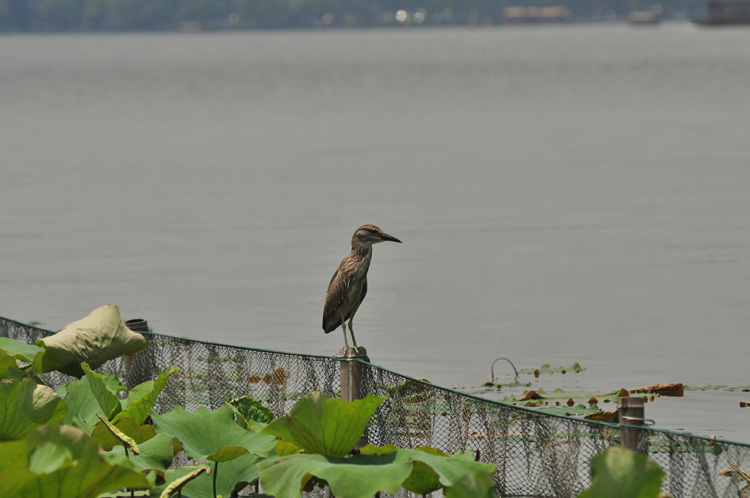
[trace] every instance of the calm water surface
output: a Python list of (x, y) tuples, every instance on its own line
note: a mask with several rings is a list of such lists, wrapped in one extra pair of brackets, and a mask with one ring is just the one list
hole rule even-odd
[[(239, 33), (0, 36), (0, 315), (57, 329), (105, 303), (118, 303), (124, 318), (146, 317), (156, 332), (261, 348), (330, 355), (342, 347), (341, 333), (323, 334), (320, 325), (325, 289), (357, 226), (373, 222), (405, 243), (376, 245), (368, 297), (357, 316), (357, 336), (377, 365), (446, 385), (478, 386), (489, 379), (489, 364), (498, 356), (511, 357), (519, 368), (580, 363), (588, 370), (559, 382), (568, 389), (612, 390), (659, 382), (747, 387), (750, 308), (750, 30), (667, 25), (652, 29), (591, 25), (530, 28)], [(659, 427), (686, 430), (750, 442), (744, 393), (690, 391), (686, 398), (661, 400), (646, 408)]]

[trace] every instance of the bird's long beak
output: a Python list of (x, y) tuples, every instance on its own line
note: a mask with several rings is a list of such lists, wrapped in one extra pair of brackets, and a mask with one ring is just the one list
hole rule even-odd
[(391, 235), (384, 233), (381, 236), (382, 240), (385, 241), (390, 241), (399, 243), (403, 243), (399, 239)]

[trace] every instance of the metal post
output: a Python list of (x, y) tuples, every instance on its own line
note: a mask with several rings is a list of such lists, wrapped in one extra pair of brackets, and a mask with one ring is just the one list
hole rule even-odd
[[(618, 420), (621, 425), (639, 426), (643, 426), (645, 422), (645, 411), (643, 397), (621, 397), (618, 401)], [(646, 454), (648, 450), (646, 446), (641, 447), (640, 443), (643, 432), (642, 429), (621, 427), (621, 447)]]
[[(361, 359), (368, 362), (370, 361), (365, 348), (361, 347), (356, 349), (352, 348), (345, 348), (340, 351), (341, 385), (341, 398), (347, 401), (352, 401), (364, 398), (365, 394), (362, 388), (362, 376), (361, 363), (356, 359)], [(368, 439), (367, 432), (365, 432), (354, 448), (360, 448), (368, 445)]]

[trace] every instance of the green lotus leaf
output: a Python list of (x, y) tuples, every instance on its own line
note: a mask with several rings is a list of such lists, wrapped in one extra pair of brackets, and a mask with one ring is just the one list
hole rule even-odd
[(467, 475), (481, 473), (490, 476), (495, 469), (494, 465), (476, 462), (471, 452), (458, 452), (451, 457), (433, 448), (397, 449), (393, 446), (377, 447), (366, 445), (359, 454), (349, 458), (337, 458), (314, 454), (299, 454), (268, 459), (258, 464), (262, 488), (278, 498), (297, 498), (313, 477), (326, 481), (334, 495), (349, 498), (369, 498), (379, 491), (394, 493), (403, 487), (410, 491), (422, 494), (455, 484)]
[(412, 471), (408, 478), (402, 483), (402, 487), (407, 490), (419, 495), (425, 495), (434, 491), (441, 489), (439, 475), (426, 464), (419, 461), (414, 461)]
[(84, 360), (94, 370), (109, 360), (127, 354), (135, 354), (146, 346), (145, 338), (140, 334), (132, 332), (121, 320), (117, 305), (105, 305), (93, 311), (85, 318), (67, 325), (63, 330), (53, 335), (37, 341), (37, 345), (45, 347), (46, 351), (42, 358), (42, 371), (47, 372), (57, 370), (71, 376), (81, 377), (85, 374), (80, 365)]
[(116, 427), (104, 417), (101, 415), (97, 415), (104, 427), (118, 440), (121, 445), (127, 449), (129, 449), (136, 455), (140, 453), (140, 451), (137, 442), (132, 438), (120, 430)]
[(491, 475), (486, 473), (474, 473), (465, 475), (446, 491), (445, 498), (496, 498)]
[(0, 337), (0, 350), (8, 355), (20, 359), (25, 362), (31, 363), (38, 353), (44, 352), (44, 348), (5, 337)]
[(254, 399), (247, 396), (244, 396), (227, 401), (227, 405), (234, 411), (238, 418), (238, 422), (241, 426), (252, 429), (256, 427), (261, 430), (276, 418), (274, 414), (270, 410)]
[(579, 373), (586, 370), (586, 368), (581, 367), (579, 363), (577, 362), (569, 367), (552, 367), (548, 364), (545, 364), (540, 367), (536, 369), (532, 368), (528, 368), (520, 369), (518, 373), (525, 374), (535, 374), (533, 375), (542, 374), (569, 373)]
[(484, 473), (491, 475), (496, 469), (495, 465), (475, 461), (473, 452), (457, 452), (450, 456), (437, 449), (429, 447), (422, 447), (415, 449), (397, 449), (393, 446), (376, 447), (368, 445), (361, 449), (362, 455), (375, 454), (384, 455), (390, 453), (395, 453), (399, 459), (415, 462), (414, 469), (408, 480), (403, 483), (403, 487), (410, 491), (420, 494), (425, 494), (443, 487), (451, 486), (466, 475), (473, 473)]
[(4, 353), (0, 351), (0, 380), (5, 379), (19, 379), (23, 377), (22, 372), (20, 372), (15, 358)]
[[(167, 436), (159, 434), (139, 444), (139, 454), (130, 454), (129, 459), (132, 464), (142, 472), (149, 471), (153, 471), (163, 478), (165, 477), (174, 456), (173, 440)], [(125, 455), (125, 451), (123, 446), (116, 446), (107, 454), (118, 455)]]
[[(402, 487), (416, 494), (423, 495), (439, 489), (442, 487), (440, 483), (438, 474), (431, 469), (428, 465), (418, 461), (414, 461), (412, 471), (408, 478), (402, 483)], [(362, 454), (371, 454), (382, 455), (397, 452), (398, 448), (393, 445), (386, 445), (379, 447), (368, 444), (360, 450)], [(447, 456), (446, 454), (437, 449), (424, 447), (420, 450), (438, 455)], [(401, 456), (406, 455), (403, 452)]]
[(610, 447), (603, 453), (591, 459), (591, 466), (592, 486), (578, 494), (578, 498), (595, 498), (603, 496), (610, 498), (655, 498), (659, 496), (661, 483), (665, 473), (657, 463), (645, 456), (630, 450), (616, 447)]
[(372, 415), (385, 398), (380, 396), (369, 395), (364, 399), (350, 402), (340, 399), (327, 399), (319, 392), (312, 392), (300, 399), (288, 415), (271, 422), (262, 432), (295, 444), (310, 454), (315, 453), (331, 457), (343, 457), (352, 450), (362, 435)]
[(349, 458), (338, 458), (315, 454), (298, 454), (267, 459), (258, 463), (260, 482), (264, 491), (278, 498), (299, 498), (303, 489), (308, 485), (313, 477), (324, 480), (328, 483), (334, 496), (349, 498), (370, 498), (380, 491), (396, 493), (412, 472), (413, 465), (411, 461), (398, 458), (398, 454), (394, 452), (383, 455), (359, 455)]
[(152, 411), (151, 415), (156, 424), (156, 431), (179, 441), (190, 457), (199, 460), (211, 460), (215, 462), (224, 462), (238, 457), (245, 453), (251, 453), (261, 456), (268, 456), (272, 451), (277, 439), (269, 435), (252, 432), (242, 428), (234, 422), (233, 412), (227, 405), (212, 412), (204, 407), (200, 407), (194, 412), (189, 412), (178, 406), (166, 414), (160, 415)]
[[(422, 495), (435, 491), (441, 488), (440, 479), (440, 475), (424, 462), (414, 460), (414, 464), (412, 472), (409, 477), (402, 485), (406, 489), (414, 493)], [(443, 457), (449, 456), (437, 449), (426, 447), (421, 447), (420, 451)]]
[(490, 475), (495, 471), (497, 465), (485, 463), (475, 461), (473, 451), (459, 452), (449, 456), (441, 454), (432, 448), (419, 448), (414, 450), (399, 450), (407, 453), (414, 461), (418, 461), (423, 463), (430, 467), (430, 469), (438, 475), (440, 484), (444, 486), (451, 486), (466, 475), (472, 473), (484, 473)]
[(35, 478), (35, 474), (28, 471), (28, 462), (30, 449), (25, 439), (21, 439), (16, 441), (0, 442), (0, 496), (9, 497), (14, 497), (18, 496), (18, 491)]
[(34, 448), (29, 455), (28, 460), (28, 469), (32, 472), (38, 474), (50, 473), (72, 464), (73, 456), (69, 448), (61, 447), (50, 441), (46, 441)]
[(116, 393), (112, 391), (103, 377), (96, 372), (92, 371), (86, 362), (81, 362), (81, 369), (85, 372), (85, 377), (98, 404), (101, 409), (101, 413), (107, 420), (111, 419), (122, 410), (121, 404), (119, 398)]
[(287, 441), (279, 440), (275, 446), (275, 451), (278, 456), (285, 456), (300, 453), (302, 449), (293, 443)]
[[(217, 481), (217, 495), (226, 497), (233, 496), (233, 492), (238, 491), (247, 485), (256, 481), (258, 477), (257, 463), (262, 460), (262, 457), (246, 453), (235, 459), (220, 463), (216, 469), (215, 464), (210, 465), (210, 474), (201, 474), (182, 487), (182, 496), (193, 498), (214, 498), (213, 489), (213, 478), (215, 473)], [(164, 489), (176, 481), (195, 471), (201, 467), (189, 466), (183, 466), (168, 474), (165, 483), (150, 490), (151, 496), (156, 498), (160, 496)]]
[(99, 453), (99, 446), (81, 430), (70, 426), (43, 426), (30, 433), (24, 440), (0, 443), (0, 495), (18, 498), (94, 498), (103, 493), (128, 487), (137, 488), (147, 488), (151, 485), (141, 474), (128, 468), (108, 463)]
[(170, 482), (160, 493), (160, 498), (168, 498), (176, 492), (181, 492), (181, 489), (191, 481), (195, 479), (203, 473), (210, 474), (210, 467), (206, 466), (201, 466), (194, 470), (192, 470), (185, 475)]
[(69, 411), (64, 421), (65, 425), (74, 425), (83, 430), (90, 435), (94, 427), (98, 422), (96, 414), (103, 412), (91, 388), (91, 386), (87, 378), (83, 378), (63, 385), (57, 391), (63, 398), (68, 405)]
[(46, 424), (53, 425), (62, 423), (68, 412), (67, 404), (47, 386), (39, 385), (32, 379), (21, 380), (0, 380), (0, 441), (4, 441), (22, 438), (38, 427)]
[[(110, 390), (114, 393), (119, 393), (126, 390), (126, 389), (114, 374), (107, 372), (101, 373), (97, 372), (104, 380)], [(58, 395), (64, 398), (67, 396), (67, 389), (68, 385), (78, 381), (72, 381), (67, 383), (62, 384), (57, 390)], [(88, 379), (79, 379), (78, 382), (83, 381), (84, 383), (88, 383)], [(125, 401), (121, 400), (121, 405)]]
[(42, 373), (42, 363), (45, 349), (36, 345), (32, 345), (19, 341), (4, 337), (0, 337), (0, 352), (20, 360), (26, 363), (30, 363), (34, 374)]
[[(126, 417), (119, 420), (113, 424), (117, 429), (130, 437), (139, 445), (155, 437), (156, 433), (153, 425), (138, 425), (131, 417)], [(90, 435), (96, 441), (107, 451), (111, 450), (114, 447), (118, 446), (119, 442), (112, 432), (105, 427), (103, 423), (98, 422)]]
[(137, 424), (141, 424), (145, 421), (157, 398), (166, 385), (169, 376), (177, 372), (177, 368), (171, 367), (168, 371), (164, 372), (157, 377), (156, 381), (148, 381), (138, 385), (131, 390), (126, 401), (123, 403), (124, 409), (112, 419), (113, 423), (121, 419), (127, 417), (133, 418)]

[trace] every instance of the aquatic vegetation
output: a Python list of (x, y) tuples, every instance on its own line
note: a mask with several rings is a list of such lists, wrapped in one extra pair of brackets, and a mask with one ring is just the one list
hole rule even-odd
[(531, 374), (538, 378), (541, 375), (560, 373), (560, 374), (573, 373), (580, 373), (586, 370), (584, 367), (583, 369), (577, 361), (576, 363), (569, 367), (552, 367), (548, 364), (545, 364), (538, 368), (534, 369), (521, 369), (519, 372), (523, 374)]
[(611, 447), (591, 460), (592, 483), (590, 487), (579, 494), (577, 498), (597, 498), (605, 496), (609, 498), (656, 498), (663, 496), (660, 491), (665, 472), (658, 464), (651, 459), (633, 451), (615, 447)]
[[(260, 480), (265, 488), (279, 498), (297, 497), (305, 486), (325, 484), (340, 498), (362, 498), (380, 491), (396, 491), (402, 488), (424, 493), (442, 488), (457, 497), (487, 489), (496, 466), (475, 461), (472, 451), (447, 455), (434, 448), (400, 449), (391, 446), (355, 448), (372, 416), (386, 397), (370, 396), (353, 402), (326, 398), (317, 391), (302, 397), (285, 417), (278, 418), (257, 400), (245, 396), (227, 401), (227, 405), (213, 411), (201, 406), (192, 413), (179, 406), (162, 415), (152, 409), (171, 376), (180, 376), (172, 367), (154, 380), (141, 383), (122, 395), (126, 388), (113, 374), (96, 372), (94, 367), (117, 355), (134, 353), (143, 337), (126, 329), (115, 306), (106, 306), (34, 346), (7, 339), (0, 340), (0, 404), (5, 407), (0, 418), (0, 493), (33, 497), (43, 488), (46, 495), (93, 497), (127, 487), (132, 497), (136, 490), (147, 490), (152, 497), (185, 493), (192, 498), (213, 498), (229, 495)], [(62, 385), (56, 392), (38, 382), (38, 375), (55, 369), (81, 378)], [(283, 388), (291, 374), (282, 367), (264, 375), (263, 382)], [(411, 396), (430, 388), (419, 381), (393, 387), (392, 394)], [(176, 455), (183, 452), (189, 459), (209, 461), (211, 465), (171, 467)], [(83, 337), (83, 347), (71, 339), (73, 331)]]

